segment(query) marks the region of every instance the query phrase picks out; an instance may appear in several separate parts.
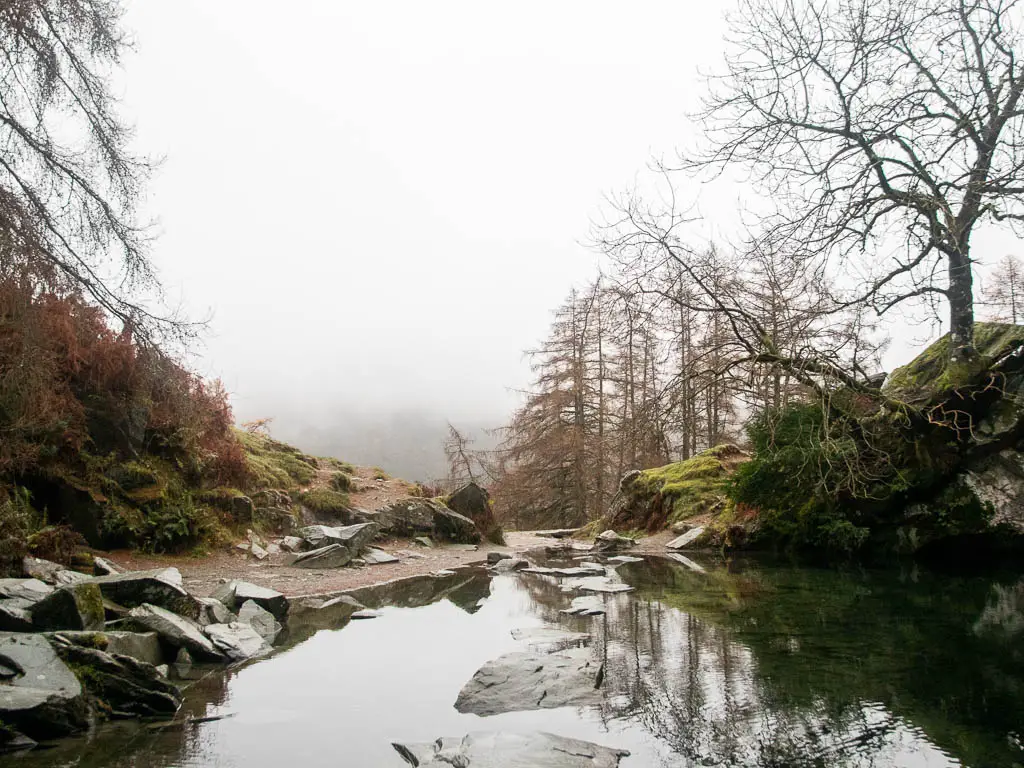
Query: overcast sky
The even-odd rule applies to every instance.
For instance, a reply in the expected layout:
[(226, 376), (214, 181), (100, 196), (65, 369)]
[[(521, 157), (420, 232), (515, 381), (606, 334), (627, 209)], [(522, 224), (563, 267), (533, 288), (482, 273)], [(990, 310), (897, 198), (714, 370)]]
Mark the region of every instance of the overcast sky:
[[(516, 402), (509, 390), (526, 385), (530, 374), (522, 352), (544, 337), (553, 311), (571, 288), (593, 278), (596, 258), (580, 244), (601, 208), (603, 195), (631, 186), (652, 156), (671, 154), (694, 136), (686, 116), (698, 106), (704, 70), (721, 61), (724, 2), (373, 2), (224, 0), (130, 2), (127, 20), (139, 50), (126, 60), (125, 109), (138, 130), (138, 148), (167, 158), (151, 186), (147, 209), (161, 221), (155, 257), (169, 291), (195, 317), (213, 317), (198, 368), (226, 381), (240, 419), (277, 416), (290, 425), (314, 425), (328, 409), (367, 414), (421, 409), (457, 420), (498, 425)], [(711, 200), (702, 192), (702, 211), (721, 223), (735, 206), (728, 191)], [(897, 344), (889, 362), (901, 362), (908, 354)]]

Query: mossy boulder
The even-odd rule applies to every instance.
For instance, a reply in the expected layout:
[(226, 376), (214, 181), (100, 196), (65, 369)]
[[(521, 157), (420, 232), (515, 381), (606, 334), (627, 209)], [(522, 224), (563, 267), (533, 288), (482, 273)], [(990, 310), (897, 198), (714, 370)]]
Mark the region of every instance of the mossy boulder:
[(474, 482), (470, 482), (460, 488), (450, 495), (445, 501), (448, 507), (458, 513), (473, 520), (482, 535), (487, 541), (499, 545), (505, 545), (504, 533), (494, 514), (493, 503), (487, 490)]
[(708, 517), (725, 518), (732, 512), (732, 506), (727, 494), (729, 480), (736, 467), (748, 459), (748, 455), (733, 444), (723, 444), (707, 450), (689, 459), (660, 467), (627, 473), (620, 483), (620, 487), (610, 506), (606, 527), (618, 531), (641, 531), (656, 532), (695, 517)]
[(30, 608), (33, 624), (39, 629), (96, 631), (104, 629), (105, 615), (102, 593), (97, 585), (90, 583), (78, 583), (58, 588)]

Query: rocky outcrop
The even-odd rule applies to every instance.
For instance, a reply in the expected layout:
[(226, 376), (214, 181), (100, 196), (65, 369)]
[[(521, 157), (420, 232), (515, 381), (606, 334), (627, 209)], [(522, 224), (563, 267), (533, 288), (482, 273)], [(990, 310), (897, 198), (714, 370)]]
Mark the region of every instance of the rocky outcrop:
[(472, 520), (484, 539), (492, 543), (501, 545), (505, 544), (504, 533), (495, 516), (493, 506), (488, 491), (473, 481), (458, 489), (447, 498), (446, 503), (448, 508)]
[(392, 536), (411, 538), (426, 535), (441, 541), (450, 541), (460, 543), (479, 543), (481, 536), (473, 520), (454, 511), (436, 500), (412, 497), (392, 503), (370, 514), (373, 520), (379, 525), (382, 532)]
[(98, 586), (90, 583), (83, 583), (58, 588), (42, 599), (35, 603), (28, 609), (31, 614), (33, 624), (37, 629), (100, 630), (105, 626), (105, 614), (102, 595)]
[(34, 739), (42, 739), (68, 735), (84, 729), (88, 724), (89, 709), (83, 695), (83, 689), (77, 677), (59, 657), (50, 642), (43, 635), (25, 634), (2, 634), (0, 638), (0, 720)]
[(126, 608), (133, 608), (146, 604), (158, 606), (168, 611), (193, 619), (198, 619), (202, 606), (199, 600), (184, 590), (181, 574), (176, 567), (146, 571), (139, 571), (91, 578), (90, 583), (98, 585), (104, 598)]
[(600, 686), (603, 679), (603, 668), (588, 648), (547, 654), (528, 652), (515, 652), (504, 655), (485, 664), (461, 690), (454, 706), (460, 712), (486, 716), (508, 712), (572, 706), (597, 705), (600, 701)]
[(537, 768), (615, 768), (622, 757), (629, 756), (629, 751), (604, 747), (593, 743), (542, 732), (524, 733), (476, 732), (461, 738), (443, 737), (427, 743), (393, 743), (394, 747), (408, 765), (423, 768)]

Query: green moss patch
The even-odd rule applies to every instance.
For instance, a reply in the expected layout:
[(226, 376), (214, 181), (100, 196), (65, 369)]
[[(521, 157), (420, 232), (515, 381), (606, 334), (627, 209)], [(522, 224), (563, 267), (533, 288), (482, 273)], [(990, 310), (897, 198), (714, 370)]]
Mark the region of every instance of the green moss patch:
[(249, 485), (255, 489), (269, 488), (290, 489), (309, 484), (313, 478), (317, 464), (317, 458), (305, 454), (291, 446), (262, 435), (239, 431), (238, 435), (245, 451), (246, 462), (249, 474)]
[(317, 513), (342, 517), (349, 509), (349, 498), (346, 494), (324, 488), (317, 488), (301, 494), (299, 500), (304, 506)]
[(729, 480), (735, 466), (748, 457), (733, 445), (721, 445), (707, 450), (687, 460), (644, 471), (634, 484), (635, 493), (661, 496), (663, 508), (668, 507), (667, 523), (671, 524), (697, 515), (727, 512), (731, 505), (726, 493)]

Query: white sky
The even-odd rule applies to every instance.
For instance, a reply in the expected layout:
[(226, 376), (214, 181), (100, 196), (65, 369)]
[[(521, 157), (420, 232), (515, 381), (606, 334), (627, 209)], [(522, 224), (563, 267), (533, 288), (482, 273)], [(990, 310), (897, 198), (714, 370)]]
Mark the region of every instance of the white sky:
[[(601, 208), (603, 195), (632, 185), (653, 155), (670, 155), (693, 137), (685, 115), (696, 108), (703, 84), (697, 69), (715, 67), (721, 56), (725, 2), (447, 2), (340, 2), (329, 0), (149, 0), (130, 4), (127, 20), (139, 50), (126, 60), (125, 109), (138, 128), (138, 148), (167, 159), (150, 187), (149, 209), (162, 224), (154, 255), (170, 293), (194, 316), (213, 315), (199, 369), (225, 379), (240, 419), (273, 416), (312, 426), (329, 409), (362, 414), (417, 409), (494, 425), (502, 422), (530, 375), (522, 351), (538, 343), (568, 289), (593, 277), (595, 258), (580, 244)], [(736, 190), (702, 201), (702, 211), (718, 223), (729, 218)], [(907, 358), (906, 347), (896, 344), (891, 362)]]

